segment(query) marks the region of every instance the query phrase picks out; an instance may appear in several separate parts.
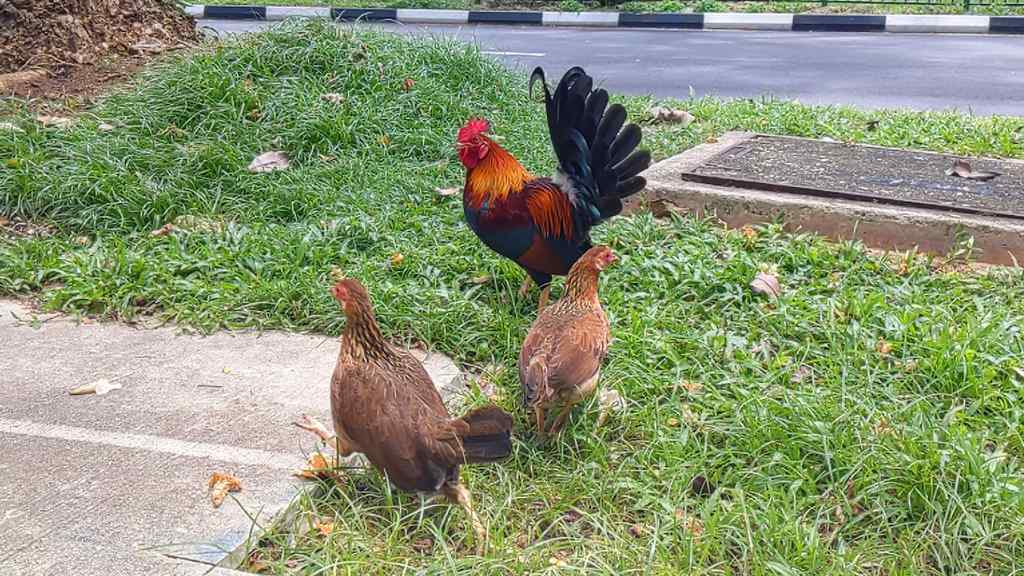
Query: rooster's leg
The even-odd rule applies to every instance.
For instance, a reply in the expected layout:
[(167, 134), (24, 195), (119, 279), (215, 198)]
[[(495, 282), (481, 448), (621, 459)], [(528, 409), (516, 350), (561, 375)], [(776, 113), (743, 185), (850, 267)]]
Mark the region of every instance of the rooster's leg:
[(482, 555), (485, 550), (487, 535), (486, 529), (473, 509), (469, 491), (459, 482), (445, 483), (442, 487), (442, 492), (449, 500), (458, 505), (464, 510), (469, 519), (474, 535), (477, 554)]
[(544, 309), (547, 305), (551, 288), (550, 284), (543, 288), (540, 295), (539, 303), (538, 307), (538, 311)]
[(520, 298), (524, 298), (528, 293), (531, 287), (533, 282), (531, 277), (527, 275), (519, 288), (518, 293)]

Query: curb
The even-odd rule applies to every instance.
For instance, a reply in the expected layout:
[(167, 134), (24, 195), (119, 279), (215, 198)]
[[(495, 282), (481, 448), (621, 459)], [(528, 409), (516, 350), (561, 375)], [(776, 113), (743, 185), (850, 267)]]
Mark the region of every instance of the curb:
[(749, 224), (782, 222), (787, 231), (798, 233), (813, 232), (837, 241), (859, 240), (871, 248), (900, 251), (913, 249), (936, 255), (947, 254), (956, 247), (963, 234), (973, 237), (977, 260), (984, 263), (1017, 267), (1024, 259), (1024, 222), (1016, 219), (951, 212), (939, 208), (928, 209), (769, 191), (738, 187), (727, 187), (682, 180), (680, 174), (691, 170), (731, 148), (757, 135), (745, 132), (728, 132), (713, 143), (699, 145), (653, 165), (644, 172), (647, 182), (646, 189), (624, 201), (623, 215), (629, 215), (649, 209), (657, 213), (669, 212), (690, 213), (698, 217), (716, 217), (734, 229)]
[(863, 15), (719, 13), (647, 13), (520, 11), (433, 10), (425, 9), (376, 9), (332, 7), (238, 6), (187, 5), (186, 12), (196, 18), (242, 20), (281, 20), (294, 17), (330, 18), (339, 21), (390, 21), (404, 23), (524, 25), (544, 26), (604, 27), (676, 29), (751, 30), (841, 32), (1024, 34), (1024, 16), (932, 15)]

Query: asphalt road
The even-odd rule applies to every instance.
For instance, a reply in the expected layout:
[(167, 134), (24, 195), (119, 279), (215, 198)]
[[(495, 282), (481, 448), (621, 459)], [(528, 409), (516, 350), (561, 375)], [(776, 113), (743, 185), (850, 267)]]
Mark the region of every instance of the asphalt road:
[[(383, 25), (388, 30), (423, 35), (440, 34), (478, 43), (485, 50), (509, 64), (527, 70), (542, 64), (553, 77), (571, 65), (580, 65), (611, 90), (627, 93), (685, 97), (690, 91), (730, 98), (770, 95), (815, 104), (846, 104), (867, 108), (959, 109), (980, 114), (1024, 115), (1024, 37), (985, 35), (707, 31), (560, 28), (521, 26)], [(222, 32), (240, 32), (272, 25), (263, 22), (204, 20), (200, 24)]]

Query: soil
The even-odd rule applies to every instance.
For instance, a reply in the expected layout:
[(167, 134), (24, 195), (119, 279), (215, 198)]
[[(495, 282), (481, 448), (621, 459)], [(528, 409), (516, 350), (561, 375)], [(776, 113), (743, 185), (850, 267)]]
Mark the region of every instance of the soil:
[(154, 56), (169, 50), (194, 44), (198, 39), (195, 22), (171, 0), (0, 0), (0, 95), (55, 97), (89, 94), (107, 83), (124, 78)]
[(886, 203), (914, 202), (940, 209), (1006, 214), (1024, 218), (1024, 162), (980, 158), (968, 160), (974, 171), (994, 171), (1001, 174), (990, 181), (972, 180), (946, 174), (958, 157), (951, 155), (814, 140), (760, 136), (727, 150), (693, 170), (695, 176), (741, 181), (754, 187), (782, 186), (855, 195), (867, 201)]

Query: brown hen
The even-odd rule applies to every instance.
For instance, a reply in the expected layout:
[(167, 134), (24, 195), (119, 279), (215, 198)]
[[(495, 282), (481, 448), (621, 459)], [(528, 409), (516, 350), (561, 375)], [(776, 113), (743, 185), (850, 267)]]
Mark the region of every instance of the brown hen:
[(332, 288), (332, 294), (343, 306), (347, 320), (331, 385), (331, 405), (335, 434), (331, 435), (324, 427), (310, 418), (296, 424), (317, 434), (326, 441), (334, 438), (340, 457), (360, 452), (399, 489), (430, 494), (439, 492), (464, 509), (470, 520), (480, 549), (486, 540), (485, 528), (473, 510), (469, 492), (459, 481), (460, 464), (497, 461), (511, 452), (511, 416), (493, 405), (475, 410), (461, 418), (452, 419), (425, 369), (412, 355), (387, 343), (377, 325), (367, 291), (356, 279), (343, 279)]
[[(573, 406), (593, 393), (596, 388), (601, 364), (606, 356), (610, 340), (609, 324), (598, 297), (598, 274), (618, 259), (607, 245), (590, 248), (573, 266), (567, 276), (564, 296), (556, 303), (543, 309), (533, 324), (522, 346), (518, 364), (525, 405), (534, 411), (538, 433), (541, 437), (558, 432), (564, 424)], [(560, 406), (561, 410), (549, 430), (545, 430), (546, 411)]]

